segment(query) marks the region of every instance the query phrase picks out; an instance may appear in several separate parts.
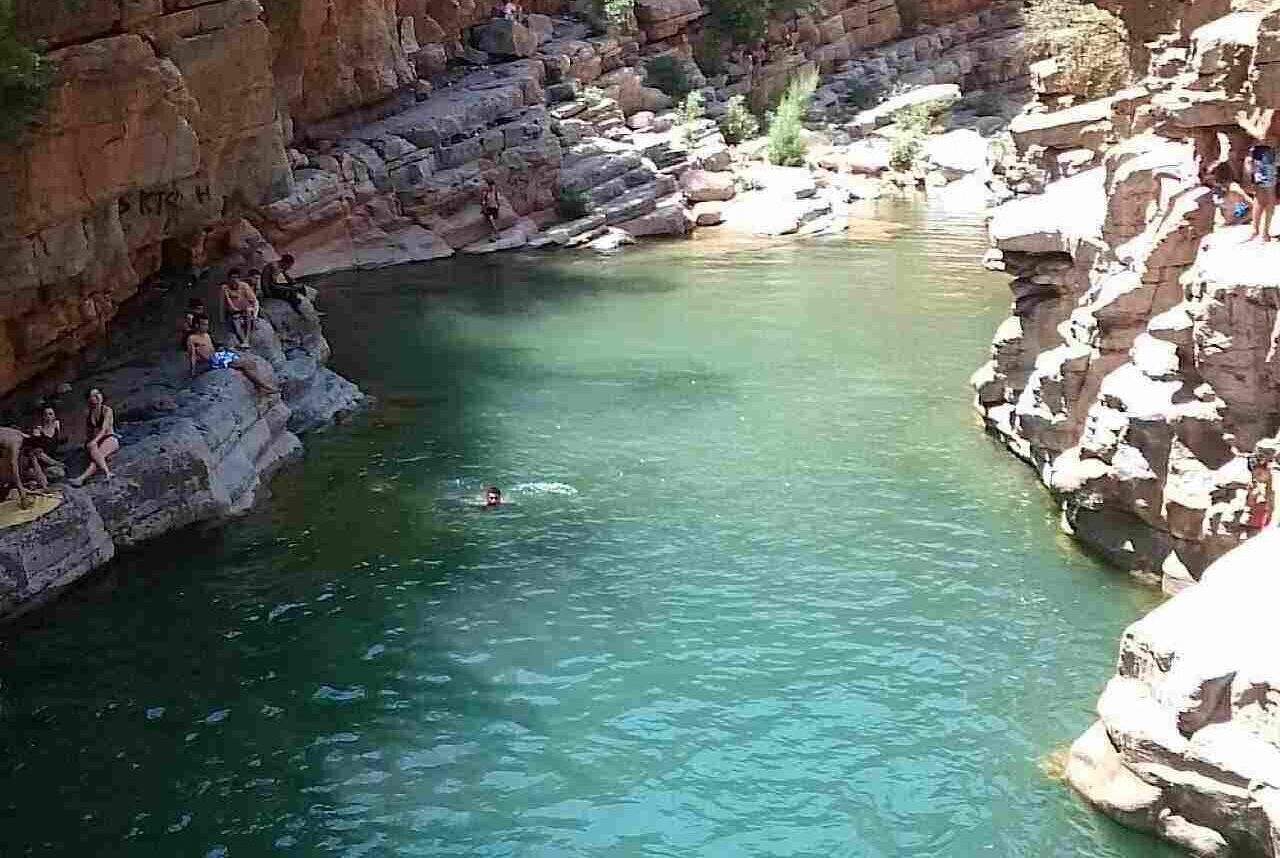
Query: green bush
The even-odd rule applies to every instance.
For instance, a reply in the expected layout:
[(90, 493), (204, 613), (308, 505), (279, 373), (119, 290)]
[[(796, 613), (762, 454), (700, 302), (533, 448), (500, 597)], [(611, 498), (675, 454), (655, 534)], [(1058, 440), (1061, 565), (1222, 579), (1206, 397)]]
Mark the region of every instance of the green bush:
[(1029, 63), (1049, 58), (1055, 58), (1062, 72), (1064, 94), (1073, 94), (1089, 100), (1106, 96), (1126, 86), (1131, 78), (1129, 36), (1123, 21), (1115, 15), (1083, 0), (1030, 0), (1025, 5), (1025, 47)]
[(718, 31), (713, 28), (707, 28), (693, 44), (693, 59), (705, 76), (713, 77), (722, 74), (726, 67), (722, 46), (722, 37)]
[(682, 139), (687, 149), (692, 149), (696, 142), (697, 123), (701, 120), (705, 112), (704, 97), (700, 91), (694, 91), (689, 93), (679, 109), (682, 125)]
[(692, 86), (682, 61), (671, 54), (664, 54), (651, 59), (646, 66), (646, 81), (649, 86), (655, 87), (675, 99), (681, 99), (690, 92)]
[(721, 119), (719, 125), (722, 134), (727, 142), (731, 144), (736, 144), (755, 137), (759, 131), (759, 122), (749, 109), (744, 95), (735, 95), (727, 102), (725, 114)]
[(919, 132), (902, 132), (893, 138), (890, 144), (889, 159), (890, 166), (895, 170), (904, 171), (910, 170), (913, 166), (922, 146), (923, 138)]
[(789, 84), (770, 120), (768, 154), (770, 162), (777, 165), (792, 166), (803, 165), (807, 147), (803, 137), (802, 119), (808, 103), (817, 86), (818, 78), (816, 73), (810, 72), (793, 78)]
[(710, 0), (710, 18), (714, 27), (734, 41), (740, 43), (750, 42), (763, 37), (766, 31), (772, 3), (768, 0)]
[(48, 60), (35, 50), (23, 43), (17, 34), (13, 0), (0, 0), (0, 142), (12, 142), (20, 138), (46, 103), (52, 69)]
[(594, 4), (598, 14), (609, 24), (616, 27), (626, 27), (630, 22), (634, 0), (594, 0)]
[(928, 133), (932, 127), (934, 119), (934, 112), (929, 106), (923, 103), (918, 103), (900, 109), (892, 115), (893, 124), (898, 128), (900, 133), (921, 136)]
[(584, 191), (568, 190), (562, 188), (557, 191), (556, 198), (556, 209), (559, 216), (566, 220), (575, 220), (585, 217), (590, 211), (590, 199)]
[(879, 102), (884, 94), (884, 86), (878, 81), (863, 79), (857, 79), (849, 82), (844, 98), (849, 105), (859, 110), (866, 110)]

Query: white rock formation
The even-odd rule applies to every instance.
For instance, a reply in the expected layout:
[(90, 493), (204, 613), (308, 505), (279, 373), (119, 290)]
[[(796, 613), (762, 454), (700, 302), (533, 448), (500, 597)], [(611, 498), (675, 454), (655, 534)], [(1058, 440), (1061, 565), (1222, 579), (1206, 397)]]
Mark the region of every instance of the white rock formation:
[(1122, 639), (1116, 675), (1108, 684), (1098, 704), (1099, 721), (1072, 746), (1066, 774), (1070, 783), (1093, 805), (1127, 825), (1156, 833), (1199, 855), (1280, 855), (1280, 659), (1280, 624), (1275, 623), (1275, 606), (1280, 603), (1280, 531), (1274, 528), (1228, 553), (1203, 574), (1201, 581), (1129, 627)]

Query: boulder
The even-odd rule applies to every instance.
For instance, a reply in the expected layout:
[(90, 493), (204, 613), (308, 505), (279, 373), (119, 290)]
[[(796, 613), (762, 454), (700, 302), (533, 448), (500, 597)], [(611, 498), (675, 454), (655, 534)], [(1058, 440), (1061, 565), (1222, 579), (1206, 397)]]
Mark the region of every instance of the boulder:
[(843, 171), (861, 175), (878, 175), (888, 170), (890, 166), (890, 143), (878, 137), (864, 141), (858, 141), (845, 148), (836, 161)]
[(1031, 146), (1065, 149), (1086, 147), (1097, 150), (1101, 148), (1111, 127), (1110, 119), (1112, 98), (1105, 98), (1051, 113), (1023, 114), (1014, 119), (1009, 129), (1019, 152), (1024, 152)]
[(627, 126), (633, 130), (648, 130), (653, 124), (656, 115), (651, 111), (646, 110), (633, 113), (627, 120)]
[(649, 42), (660, 41), (676, 35), (686, 28), (688, 24), (706, 14), (699, 0), (637, 0), (634, 4), (634, 13)]
[(529, 14), (527, 18), (526, 26), (534, 36), (536, 45), (541, 46), (553, 38), (554, 25), (553, 21), (549, 16), (540, 14)]
[(20, 608), (35, 604), (54, 595), (60, 590), (110, 560), (115, 555), (115, 548), (104, 527), (102, 519), (86, 492), (66, 486), (54, 488), (64, 497), (62, 503), (54, 510), (31, 522), (0, 529), (0, 615), (9, 614)]
[(690, 202), (697, 203), (711, 201), (724, 201), (732, 199), (736, 193), (733, 174), (726, 172), (713, 172), (697, 169), (692, 169), (685, 172), (680, 179), (680, 186), (685, 196)]
[(662, 201), (652, 212), (619, 224), (619, 228), (635, 237), (678, 236), (686, 236), (692, 227), (691, 219), (676, 196)]
[(958, 129), (927, 139), (923, 149), (923, 157), (945, 176), (949, 180), (986, 169), (988, 162), (989, 143), (978, 132), (967, 129)]
[(724, 212), (722, 203), (717, 201), (699, 202), (693, 206), (692, 213), (696, 226), (701, 227), (717, 226), (724, 222)]
[(496, 19), (472, 28), (472, 40), (475, 47), (486, 54), (503, 57), (531, 57), (538, 46), (537, 36), (527, 27), (516, 21), (504, 19)]
[(961, 94), (959, 86), (952, 84), (935, 84), (916, 88), (887, 100), (873, 108), (860, 112), (855, 120), (858, 126), (875, 128), (890, 124), (898, 111), (918, 105), (924, 105), (934, 112), (942, 112), (960, 100)]
[(586, 246), (590, 249), (600, 253), (610, 253), (619, 250), (624, 246), (635, 244), (636, 240), (628, 231), (615, 227), (605, 227), (602, 234), (592, 239)]

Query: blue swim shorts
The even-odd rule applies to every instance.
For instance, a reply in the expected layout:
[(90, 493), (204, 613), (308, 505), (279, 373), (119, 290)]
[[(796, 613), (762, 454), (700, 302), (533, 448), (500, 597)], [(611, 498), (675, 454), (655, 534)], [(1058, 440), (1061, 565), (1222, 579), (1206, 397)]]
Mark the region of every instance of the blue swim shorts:
[(238, 353), (226, 349), (215, 351), (208, 359), (208, 365), (211, 370), (230, 368), (232, 363), (238, 359)]

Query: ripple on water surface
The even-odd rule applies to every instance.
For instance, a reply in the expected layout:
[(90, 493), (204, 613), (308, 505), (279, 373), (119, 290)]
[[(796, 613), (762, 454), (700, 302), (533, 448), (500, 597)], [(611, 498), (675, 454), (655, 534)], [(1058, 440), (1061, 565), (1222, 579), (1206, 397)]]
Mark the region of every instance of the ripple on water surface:
[[(1146, 596), (1072, 551), (1055, 533), (1053, 510), (1031, 477), (977, 431), (965, 384), (1008, 306), (1006, 283), (980, 270), (980, 224), (938, 219), (851, 239), (745, 248), (701, 242), (663, 245), (606, 259), (569, 256), (467, 260), (335, 278), (324, 289), (337, 365), (380, 398), (371, 414), (310, 439), (306, 466), (285, 471), (266, 505), (224, 529), (185, 534), (128, 556), (104, 582), (5, 632), (0, 708), (6, 855), (449, 855), (1142, 856), (1168, 853), (1088, 812), (1043, 768), (1048, 755), (1087, 727), (1121, 628), (1146, 606)], [(493, 511), (474, 507), (487, 484), (501, 485), (510, 504)]]

